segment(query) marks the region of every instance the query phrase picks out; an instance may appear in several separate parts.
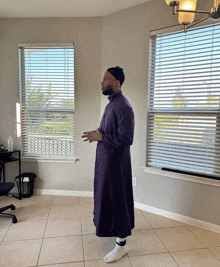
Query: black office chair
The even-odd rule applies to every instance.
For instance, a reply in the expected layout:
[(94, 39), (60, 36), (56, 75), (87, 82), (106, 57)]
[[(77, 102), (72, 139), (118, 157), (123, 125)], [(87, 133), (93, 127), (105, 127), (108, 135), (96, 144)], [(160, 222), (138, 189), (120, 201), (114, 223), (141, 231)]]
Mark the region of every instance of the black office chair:
[[(9, 182), (5, 183), (1, 182), (1, 175), (3, 167), (3, 163), (4, 162), (0, 161), (0, 196), (7, 195), (12, 188), (13, 188), (15, 184), (13, 182)], [(9, 209), (14, 210), (15, 210), (15, 206), (13, 205), (10, 205), (0, 208), (0, 217), (7, 217), (12, 218), (12, 222), (15, 223), (17, 222), (17, 219), (15, 215), (11, 214), (3, 213), (4, 211)]]

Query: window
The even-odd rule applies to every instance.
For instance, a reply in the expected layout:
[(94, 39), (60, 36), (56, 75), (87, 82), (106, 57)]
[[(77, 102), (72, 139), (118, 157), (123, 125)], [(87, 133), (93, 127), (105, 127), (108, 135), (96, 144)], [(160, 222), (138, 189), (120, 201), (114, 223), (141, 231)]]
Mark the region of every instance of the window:
[(220, 23), (216, 23), (211, 25), (194, 28), (190, 30), (186, 33), (182, 30), (169, 33), (155, 34), (152, 31), (150, 43), (150, 62), (148, 96), (148, 131), (147, 154), (147, 165), (154, 166), (197, 174), (201, 174), (209, 176), (220, 177), (220, 56), (219, 52), (220, 36)]
[(75, 147), (74, 136), (74, 49), (73, 44), (19, 44), (19, 63), (20, 93), (21, 112), (22, 134), (22, 143), (23, 155), (28, 156), (74, 156)]

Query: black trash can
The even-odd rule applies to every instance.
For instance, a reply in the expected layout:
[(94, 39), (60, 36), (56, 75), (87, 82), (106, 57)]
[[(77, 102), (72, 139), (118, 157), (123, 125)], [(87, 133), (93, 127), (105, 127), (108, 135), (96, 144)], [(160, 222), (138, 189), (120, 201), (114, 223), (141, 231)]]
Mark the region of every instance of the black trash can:
[(36, 177), (37, 176), (33, 173), (25, 172), (15, 177), (15, 181), (17, 182), (17, 187), (21, 198), (28, 198), (33, 195), (34, 185), (34, 180)]

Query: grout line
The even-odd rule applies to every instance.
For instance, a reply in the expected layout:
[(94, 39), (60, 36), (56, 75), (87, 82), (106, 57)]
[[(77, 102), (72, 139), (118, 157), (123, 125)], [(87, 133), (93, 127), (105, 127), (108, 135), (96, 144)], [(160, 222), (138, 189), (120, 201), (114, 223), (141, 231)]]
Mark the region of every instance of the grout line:
[[(171, 253), (179, 252), (184, 252), (187, 251), (186, 252), (190, 251), (203, 250), (207, 250), (208, 249), (210, 253), (211, 252), (213, 254), (216, 259), (220, 262), (220, 261), (208, 248), (198, 248), (194, 249), (186, 250), (176, 251), (172, 251), (170, 254), (171, 254), (172, 257), (172, 254)], [(218, 266), (220, 266), (219, 264)]]
[(43, 244), (45, 234), (48, 222), (50, 212), (52, 205), (53, 199), (53, 195), (50, 202), (49, 212), (48, 210), (48, 212), (47, 221), (44, 232), (41, 245), (39, 252), (39, 253), (36, 266), (38, 266), (39, 261), (40, 257)]
[[(135, 257), (141, 257), (145, 256), (158, 255), (165, 254), (169, 254), (174, 261), (176, 263), (177, 267), (180, 267), (180, 265), (178, 265), (178, 264), (169, 251), (167, 252), (162, 252), (156, 253), (146, 254), (140, 255), (128, 256), (130, 261), (131, 262), (130, 258)], [(133, 267), (132, 262), (131, 265)]]
[[(148, 221), (147, 216), (146, 218), (142, 212), (141, 212), (147, 222), (148, 222), (151, 227), (151, 229), (143, 229), (133, 230), (136, 231), (140, 231), (144, 230), (151, 231), (153, 230), (158, 237), (159, 239), (167, 250), (167, 252), (154, 253), (139, 255), (128, 256), (129, 261), (132, 267), (131, 258), (133, 257), (149, 255), (164, 254), (170, 253), (169, 254), (177, 265), (178, 266), (179, 266), (173, 257), (171, 253), (178, 252), (187, 251), (191, 251), (204, 249), (208, 249), (214, 256), (218, 261), (220, 261), (209, 249), (193, 232), (189, 229), (191, 225), (189, 224), (181, 226), (166, 227), (156, 228), (152, 227), (151, 223)], [(181, 250), (173, 251), (170, 252), (165, 245), (158, 235), (156, 231), (157, 229), (176, 228), (180, 228), (178, 227), (186, 228), (191, 233), (195, 236), (195, 238), (199, 240), (205, 247), (206, 248), (198, 248)], [(47, 220), (44, 231), (43, 238), (41, 238), (27, 239), (30, 240), (43, 239), (41, 244), (37, 261), (35, 267), (40, 266), (45, 266), (43, 265), (38, 265), (42, 249), (44, 239), (49, 238), (58, 238), (56, 237), (45, 237), (45, 235), (49, 219), (50, 212), (53, 205), (52, 205), (54, 197), (54, 195), (53, 195), (50, 200), (49, 209), (48, 213), (47, 218), (41, 220)], [(83, 237), (84, 236), (82, 226), (82, 217), (92, 217), (90, 216), (82, 216), (81, 209), (81, 202), (79, 197), (80, 211), (80, 217), (79, 215), (81, 226), (81, 234), (79, 235), (70, 235), (73, 236), (81, 236), (82, 240), (83, 261), (76, 261), (79, 262), (83, 262), (83, 266), (85, 267), (85, 261), (89, 261), (102, 260), (100, 259), (85, 260), (84, 246)], [(12, 225), (12, 221), (0, 244), (1, 247), (1, 245)], [(4, 241), (7, 242), (12, 242), (17, 241), (15, 240), (11, 240), (13, 241)], [(95, 233), (91, 233), (93, 234), (84, 234), (87, 235), (95, 235)], [(58, 266), (63, 264), (65, 263), (57, 263)], [(55, 264), (47, 264), (48, 267)], [(18, 241), (22, 241), (23, 240), (16, 240)], [(23, 206), (24, 208), (27, 206)], [(28, 200), (27, 198), (26, 203)], [(87, 203), (88, 202), (84, 203), (87, 204)], [(25, 241), (27, 240), (26, 238)]]
[[(149, 221), (145, 216), (144, 213), (140, 210), (142, 215), (143, 215), (146, 220), (150, 226), (152, 228), (150, 229), (149, 230), (154, 230), (154, 228)], [(147, 230), (149, 229), (145, 229)]]
[(177, 265), (179, 267), (181, 266), (176, 262), (176, 260), (175, 259), (169, 251), (169, 254), (174, 261)]
[[(188, 228), (187, 228), (200, 242), (206, 247), (204, 248), (200, 248), (202, 249), (206, 249), (213, 254), (218, 261), (220, 261), (214, 253), (210, 250), (208, 249), (212, 247), (210, 247), (205, 245), (199, 238), (200, 237), (198, 237)], [(207, 229), (207, 231), (208, 231), (208, 230)], [(218, 246), (217, 245), (217, 247), (218, 247)]]
[(82, 220), (81, 205), (81, 200), (79, 197), (79, 201), (80, 215), (80, 221), (81, 231), (82, 245), (82, 249), (83, 257), (84, 267), (85, 267), (85, 257), (84, 253), (85, 255), (84, 250), (83, 235), (82, 224)]
[(177, 265), (179, 267), (180, 267), (176, 261), (173, 257), (171, 253), (167, 247), (161, 239), (155, 230), (156, 229), (153, 229), (155, 233), (161, 242), (167, 250), (167, 251), (171, 257)]
[(134, 267), (132, 264), (131, 260), (129, 255), (127, 254), (131, 267)]
[(137, 257), (147, 256), (154, 255), (166, 254), (170, 254), (168, 251), (166, 252), (156, 252), (143, 254), (139, 255), (135, 255), (129, 256), (130, 258)]
[(46, 264), (45, 266), (45, 264), (41, 265), (31, 266), (26, 266), (29, 267), (35, 267), (46, 266), (50, 267), (48, 266), (53, 266), (57, 265), (55, 266), (64, 265), (77, 263), (81, 263), (82, 262), (83, 264), (83, 261), (70, 261), (72, 262), (58, 263), (53, 264), (55, 263)]
[(167, 250), (168, 254), (170, 252), (166, 246), (157, 233), (153, 228), (153, 230), (154, 232), (164, 246)]
[(211, 252), (212, 256), (213, 254), (214, 256), (220, 263), (220, 259), (207, 247), (208, 251)]
[[(1, 242), (0, 241), (0, 245), (4, 242), (2, 241), (7, 242), (5, 241), (4, 240), (7, 234), (11, 228), (12, 224), (13, 226), (12, 219), (13, 218), (6, 218), (12, 221), (11, 222), (10, 225), (3, 238)], [(17, 217), (17, 216), (19, 213), (21, 206), (17, 207), (16, 208), (16, 204), (14, 204), (15, 208), (15, 210), (18, 209), (18, 211), (16, 215), (14, 214), (16, 217), (17, 218), (17, 222), (19, 222), (18, 218)], [(23, 203), (22, 204), (23, 206)]]
[(186, 227), (188, 231), (194, 235), (196, 239), (198, 239), (205, 247), (206, 249), (207, 247), (195, 234), (187, 227)]
[(208, 248), (191, 248), (193, 249), (188, 249), (180, 250), (170, 251), (170, 253), (181, 252), (193, 251), (200, 250), (204, 250)]
[(181, 222), (185, 224), (190, 224), (190, 225), (199, 227), (204, 229), (209, 230), (213, 232), (220, 233), (220, 226), (218, 225), (217, 225), (197, 219), (183, 215), (175, 213), (160, 209), (156, 208), (143, 204), (135, 202), (135, 208), (139, 209), (140, 210), (145, 211), (149, 213), (159, 215), (164, 217), (167, 218)]
[[(3, 242), (4, 241), (5, 243), (6, 241), (5, 242), (4, 240), (12, 225), (12, 221), (11, 223), (3, 238), (2, 239), (1, 243), (0, 241), (0, 246)], [(10, 219), (11, 219), (11, 218), (10, 217)]]
[[(152, 225), (149, 221), (146, 216), (146, 214), (144, 214), (144, 211), (140, 210), (145, 219), (146, 219), (152, 228), (153, 229), (164, 229), (175, 228), (179, 228), (183, 227), (182, 228), (184, 227), (188, 229), (188, 227), (194, 226), (193, 225), (186, 223), (178, 221), (174, 219), (170, 219), (169, 217), (168, 219), (179, 222), (180, 223), (182, 223), (182, 225), (176, 226), (170, 226), (160, 227), (156, 227), (152, 226)], [(162, 215), (160, 215), (154, 214), (157, 216), (161, 216), (165, 218), (168, 218), (166, 217)], [(152, 214), (154, 213), (148, 212)], [(196, 226), (200, 228), (202, 227)]]

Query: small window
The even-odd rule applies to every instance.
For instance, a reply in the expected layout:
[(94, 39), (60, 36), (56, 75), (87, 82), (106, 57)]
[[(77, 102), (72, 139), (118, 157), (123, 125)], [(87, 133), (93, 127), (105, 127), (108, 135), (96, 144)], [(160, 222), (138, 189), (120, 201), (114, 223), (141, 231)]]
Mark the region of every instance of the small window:
[(22, 130), (22, 148), (24, 156), (74, 156), (75, 150), (75, 125), (74, 120), (75, 114), (74, 91), (74, 48), (73, 44), (19, 44), (19, 65), (21, 116)]

